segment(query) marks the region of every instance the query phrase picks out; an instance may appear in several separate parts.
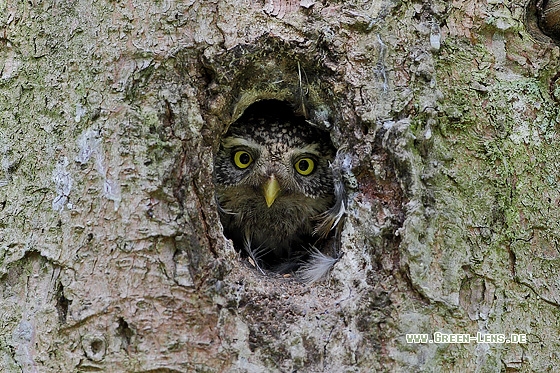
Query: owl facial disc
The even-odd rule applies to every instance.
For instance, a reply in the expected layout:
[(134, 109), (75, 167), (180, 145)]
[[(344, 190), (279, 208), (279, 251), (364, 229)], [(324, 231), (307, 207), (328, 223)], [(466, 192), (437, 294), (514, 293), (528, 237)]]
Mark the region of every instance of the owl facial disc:
[(263, 194), (265, 198), (267, 206), (268, 207), (270, 208), (279, 194), (281, 190), (280, 186), (275, 176), (271, 175), (267, 181), (263, 184)]

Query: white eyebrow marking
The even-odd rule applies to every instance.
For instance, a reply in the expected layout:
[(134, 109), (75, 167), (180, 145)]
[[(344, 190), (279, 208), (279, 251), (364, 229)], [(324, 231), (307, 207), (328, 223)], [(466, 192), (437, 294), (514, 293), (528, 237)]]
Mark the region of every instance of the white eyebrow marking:
[(222, 142), (223, 147), (227, 149), (239, 146), (242, 146), (250, 148), (259, 148), (260, 146), (261, 145), (253, 141), (238, 137), (235, 137), (231, 136), (233, 137), (228, 137), (223, 139)]
[(321, 154), (319, 150), (319, 145), (317, 144), (309, 144), (304, 147), (300, 148), (294, 150), (293, 153), (296, 157), (302, 155), (307, 154), (311, 154), (315, 155), (319, 157)]

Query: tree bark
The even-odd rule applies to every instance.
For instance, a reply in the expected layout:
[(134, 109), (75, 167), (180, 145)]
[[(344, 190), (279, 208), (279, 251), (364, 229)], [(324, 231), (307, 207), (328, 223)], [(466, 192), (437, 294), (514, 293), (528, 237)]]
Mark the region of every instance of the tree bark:
[[(539, 30), (537, 2), (524, 0), (410, 1), (229, 1), (8, 1), (0, 4), (0, 370), (4, 372), (405, 372), (535, 372), (554, 371), (559, 364), (558, 348), (560, 195), (558, 191), (559, 46)], [(349, 204), (341, 241), (343, 254), (326, 281), (307, 286), (289, 277), (261, 274), (238, 254), (223, 234), (214, 199), (212, 164), (222, 133), (251, 103), (264, 99), (287, 100), (313, 123), (327, 130), (339, 151)], [(407, 333), (437, 333), (526, 335), (527, 343), (407, 343)]]

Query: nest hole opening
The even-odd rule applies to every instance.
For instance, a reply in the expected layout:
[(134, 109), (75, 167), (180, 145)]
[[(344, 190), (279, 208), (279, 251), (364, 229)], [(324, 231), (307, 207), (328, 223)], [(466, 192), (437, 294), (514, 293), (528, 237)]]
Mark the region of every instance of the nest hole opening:
[(262, 273), (274, 272), (282, 274), (293, 273), (306, 282), (313, 282), (325, 277), (340, 256), (340, 233), (346, 202), (345, 189), (336, 166), (337, 150), (331, 141), (329, 132), (309, 121), (286, 101), (268, 99), (252, 103), (230, 126), (221, 139), (219, 148), (214, 158), (214, 178), (218, 210), (226, 238), (231, 239), (236, 250), (256, 269)]
[(537, 40), (544, 43), (548, 43), (552, 40), (556, 45), (560, 45), (560, 0), (532, 0), (527, 3), (525, 18), (525, 25), (529, 33)]

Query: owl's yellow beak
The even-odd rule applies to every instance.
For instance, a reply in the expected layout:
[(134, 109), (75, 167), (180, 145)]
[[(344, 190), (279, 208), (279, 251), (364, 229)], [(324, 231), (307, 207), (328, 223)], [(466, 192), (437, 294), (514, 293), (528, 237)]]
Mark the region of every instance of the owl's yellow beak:
[(266, 201), (267, 207), (271, 207), (275, 200), (278, 196), (280, 192), (281, 191), (280, 186), (274, 175), (273, 175), (264, 183), (263, 188), (263, 193)]

